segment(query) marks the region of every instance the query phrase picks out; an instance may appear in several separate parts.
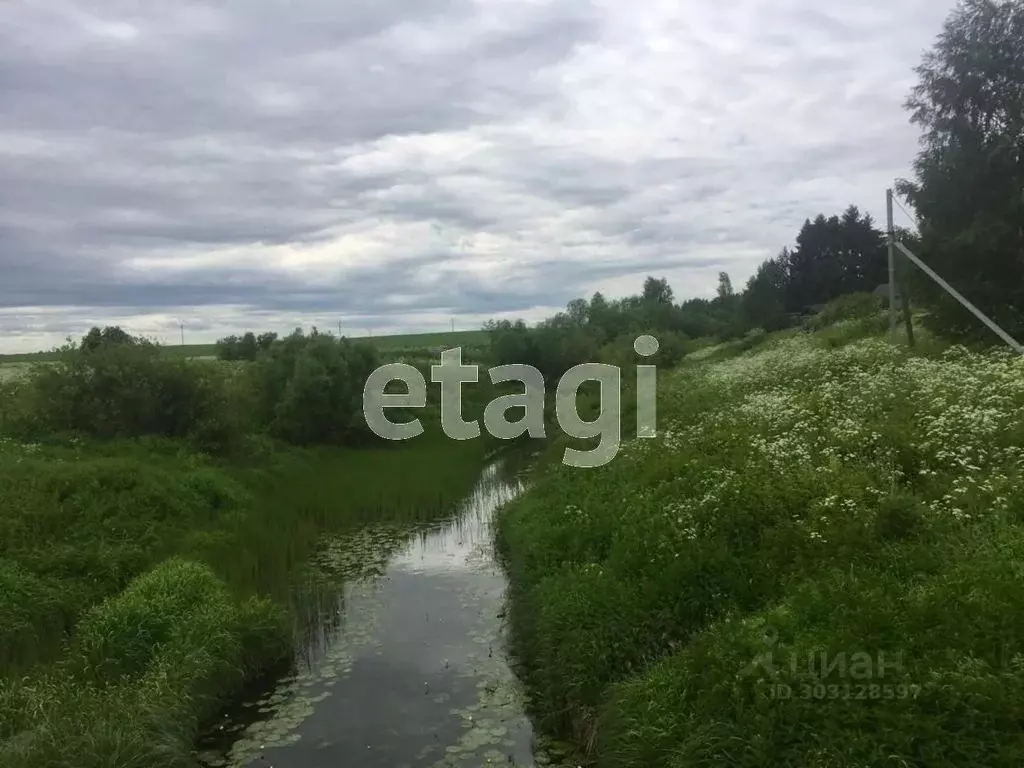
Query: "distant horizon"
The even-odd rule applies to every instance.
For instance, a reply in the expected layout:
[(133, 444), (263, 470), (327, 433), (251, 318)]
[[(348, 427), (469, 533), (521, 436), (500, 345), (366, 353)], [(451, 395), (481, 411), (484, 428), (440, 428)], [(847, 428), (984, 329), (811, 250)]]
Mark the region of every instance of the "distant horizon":
[[(213, 345), (219, 340), (232, 335), (241, 335), (249, 331), (257, 334), (265, 332), (277, 333), (280, 338), (286, 336), (299, 327), (307, 334), (312, 330), (313, 325), (293, 326), (286, 329), (252, 327), (219, 334), (208, 339), (200, 339), (190, 338), (187, 327), (183, 345), (180, 334), (166, 334), (159, 336), (134, 332), (130, 326), (120, 325), (120, 327), (132, 336), (145, 338), (165, 346), (175, 346), (198, 347)], [(367, 333), (363, 332), (345, 333), (343, 328), (342, 336), (352, 339), (377, 338), (388, 338), (406, 336), (425, 336), (447, 334), (471, 333), (484, 330), (480, 327), (468, 328), (456, 327), (453, 332), (451, 327), (423, 330), (405, 330)], [(64, 340), (48, 348), (9, 350), (0, 345), (0, 359), (10, 356), (41, 354), (48, 354), (64, 344)], [(117, 326), (119, 323), (107, 323), (83, 328), (81, 332), (70, 337), (73, 341), (78, 341), (87, 334), (91, 327)], [(338, 329), (326, 325), (314, 324), (319, 332), (338, 336)]]
[[(146, 317), (142, 315), (129, 315), (126, 319), (113, 315), (106, 319), (97, 318), (80, 326), (80, 331), (69, 330), (57, 338), (58, 331), (44, 332), (54, 340), (44, 347), (34, 346), (30, 342), (20, 345), (9, 343), (7, 336), (0, 336), (0, 356), (45, 353), (62, 345), (68, 335), (77, 341), (93, 327), (119, 326), (132, 335), (158, 339), (163, 345), (180, 346), (180, 326), (167, 319), (161, 330), (154, 330), (152, 324), (146, 329), (146, 321), (131, 323), (132, 318)], [(294, 318), (305, 321), (289, 325), (285, 319), (264, 323), (238, 324), (201, 329), (185, 325), (185, 345), (206, 345), (215, 343), (218, 339), (251, 331), (255, 333), (270, 332), (286, 335), (299, 326), (308, 331), (315, 325), (320, 331), (338, 333), (338, 317), (331, 321), (327, 315)], [(350, 337), (416, 335), (451, 332), (451, 318), (437, 319), (420, 326), (410, 324), (368, 325), (365, 320), (348, 323), (342, 317), (342, 335)], [(562, 306), (533, 307), (521, 312), (512, 311), (463, 317), (455, 315), (455, 332), (480, 330), (487, 321), (493, 319), (522, 319), (529, 323), (536, 323), (566, 308)], [(715, 295), (713, 288), (700, 295), (681, 295), (680, 288), (668, 281), (676, 296), (675, 303), (693, 299), (712, 299)], [(641, 293), (643, 278), (638, 278), (635, 285), (619, 294), (602, 292), (610, 301)], [(12, 311), (0, 308), (0, 329), (6, 314)], [(584, 296), (570, 297), (566, 303), (574, 298), (591, 298), (592, 292)], [(245, 312), (238, 312), (234, 317), (245, 317)], [(167, 318), (167, 314), (161, 314), (156, 317)], [(260, 313), (252, 312), (253, 316), (258, 317)], [(186, 309), (181, 315), (189, 315)]]

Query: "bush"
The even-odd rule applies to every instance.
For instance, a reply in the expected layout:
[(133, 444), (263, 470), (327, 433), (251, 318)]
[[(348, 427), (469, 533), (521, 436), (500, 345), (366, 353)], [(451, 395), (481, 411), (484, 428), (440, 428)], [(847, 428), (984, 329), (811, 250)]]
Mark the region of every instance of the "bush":
[(151, 670), (158, 659), (171, 659), (189, 665), (197, 658), (205, 659), (202, 670), (183, 670), (192, 697), (208, 689), (214, 698), (218, 691), (232, 690), (247, 673), (254, 673), (264, 665), (268, 648), (273, 663), (287, 647), (288, 632), (282, 609), (255, 598), (240, 606), (208, 566), (176, 558), (166, 561), (132, 582), (123, 592), (92, 608), (79, 623), (72, 653), (82, 663), (81, 674), (99, 685), (127, 678), (138, 679)]
[(272, 332), (263, 333), (257, 336), (251, 332), (247, 332), (240, 337), (233, 335), (218, 340), (215, 346), (217, 358), (224, 361), (255, 361), (258, 356), (271, 348), (277, 339), (277, 334)]
[[(692, 343), (685, 335), (676, 332), (652, 330), (641, 333), (624, 334), (601, 348), (598, 357), (599, 362), (618, 366), (625, 381), (635, 381), (635, 370), (637, 365), (653, 365), (661, 369), (668, 369), (677, 365), (692, 348)], [(640, 356), (634, 346), (636, 339), (643, 334), (653, 336), (658, 342), (658, 350), (654, 355)]]
[(250, 372), (252, 385), (256, 395), (259, 422), (267, 428), (272, 435), (296, 444), (326, 443), (356, 444), (370, 440), (373, 436), (366, 424), (362, 409), (363, 387), (367, 378), (380, 364), (376, 348), (366, 343), (358, 343), (318, 333), (315, 328), (309, 337), (297, 331), (273, 347), (257, 361)]
[(877, 315), (883, 306), (881, 298), (872, 293), (864, 292), (857, 292), (841, 296), (827, 303), (822, 310), (807, 320), (807, 327), (812, 330), (822, 330), (841, 321), (865, 319)]
[(192, 462), (141, 451), (130, 457), (90, 457), (70, 460), (61, 454), (13, 449), (0, 454), (0, 614), (3, 656), (0, 660), (0, 673), (36, 660), (48, 660), (86, 607), (121, 590), (131, 580), (199, 532), (232, 526), (235, 519), (244, 519), (254, 502), (246, 490), (223, 472)]
[(112, 334), (114, 341), (106, 340), (94, 330), (78, 346), (66, 345), (53, 365), (39, 366), (31, 377), (22, 384), (38, 432), (72, 432), (105, 439), (151, 435), (194, 439), (203, 449), (226, 450), (241, 434), (245, 423), (226, 387), (225, 374), (210, 365), (177, 359), (162, 354), (161, 348), (142, 339)]
[(230, 659), (240, 656), (240, 648), (235, 645), (229, 618), (236, 612), (226, 588), (207, 567), (184, 561), (172, 560), (137, 578), (121, 593), (92, 608), (82, 619), (76, 630), (75, 652), (80, 654), (89, 676), (99, 683), (139, 677), (148, 671), (156, 656), (184, 645), (195, 646), (195, 638), (202, 637), (199, 647), (221, 659)]

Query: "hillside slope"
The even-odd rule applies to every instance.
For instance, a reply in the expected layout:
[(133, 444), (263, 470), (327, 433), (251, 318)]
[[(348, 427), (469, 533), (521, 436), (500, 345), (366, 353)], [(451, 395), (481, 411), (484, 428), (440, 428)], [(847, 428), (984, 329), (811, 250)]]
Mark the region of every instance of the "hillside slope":
[(1003, 353), (975, 354), (956, 346), (935, 357), (916, 357), (875, 337), (835, 347), (849, 333), (834, 328), (818, 334), (785, 334), (743, 354), (715, 362), (722, 349), (706, 351), (677, 371), (660, 373), (658, 438), (630, 442), (610, 465), (595, 469), (554, 466), (500, 518), (499, 542), (512, 578), (512, 635), (542, 724), (572, 738), (602, 766), (1015, 766), (1024, 764), (1024, 526), (1024, 360)]

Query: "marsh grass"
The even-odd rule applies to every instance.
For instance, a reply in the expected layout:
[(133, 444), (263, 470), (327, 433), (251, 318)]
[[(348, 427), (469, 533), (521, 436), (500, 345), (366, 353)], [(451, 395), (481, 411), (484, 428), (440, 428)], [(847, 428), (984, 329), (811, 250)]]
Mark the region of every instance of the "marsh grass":
[(189, 765), (191, 743), (197, 730), (242, 683), (288, 650), (284, 611), (266, 600), (252, 597), (240, 604), (208, 566), (172, 557), (131, 582), (128, 588), (85, 611), (63, 660), (34, 676), (6, 683), (0, 696), (0, 735), (10, 738), (0, 746), (5, 765), (44, 766), (68, 765), (83, 766)]
[(290, 654), (294, 631), (288, 613), (292, 573), (306, 562), (323, 535), (386, 520), (407, 528), (442, 515), (472, 487), (483, 461), (482, 444), (425, 437), (405, 444), (360, 450), (283, 448), (267, 443), (243, 461), (210, 458), (170, 439), (29, 444), (8, 439), (0, 441), (0, 762), (13, 766), (116, 766), (191, 765), (191, 745), (199, 730), (246, 682)]
[[(791, 331), (705, 348), (678, 371), (661, 375), (658, 439), (633, 441), (609, 466), (583, 471), (551, 463), (527, 493), (498, 516), (498, 545), (510, 573), (512, 637), (542, 728), (575, 739), (600, 766), (683, 766), (1020, 765), (1024, 747), (1019, 724), (1024, 651), (1019, 585), (1024, 476), (1024, 361), (998, 351), (982, 353), (937, 344), (923, 356), (870, 336), (871, 318), (813, 333)], [(743, 670), (763, 652), (767, 629), (777, 638), (776, 654), (900, 653), (903, 667), (891, 680), (850, 680), (831, 671), (784, 671), (776, 678), (744, 677)], [(800, 687), (860, 682), (920, 686), (918, 698), (801, 700)], [(787, 683), (796, 693), (789, 700), (772, 700), (769, 683)]]

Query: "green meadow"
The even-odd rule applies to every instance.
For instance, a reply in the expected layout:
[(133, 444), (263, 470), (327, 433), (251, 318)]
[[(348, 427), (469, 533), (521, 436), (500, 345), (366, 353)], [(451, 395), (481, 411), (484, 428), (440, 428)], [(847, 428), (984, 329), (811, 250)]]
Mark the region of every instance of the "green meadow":
[(1021, 588), (1024, 517), (1024, 359), (1006, 350), (978, 352), (922, 335), (914, 351), (883, 338), (884, 314), (705, 345), (671, 372), (660, 371), (658, 437), (630, 441), (611, 464), (587, 472), (551, 463), (528, 492), (502, 512), (497, 539), (510, 575), (512, 640), (542, 728), (577, 745), (581, 761), (614, 768), (724, 766), (1017, 766), (1023, 763), (1024, 592)]
[(473, 347), (486, 345), (489, 341), (487, 331), (479, 330), (407, 334), (363, 337), (357, 337), (362, 341), (370, 342), (382, 350), (430, 350), (436, 348), (447, 348), (459, 346), (466, 347)]
[[(193, 345), (161, 345), (161, 351), (169, 357), (185, 359), (194, 358), (213, 358), (216, 354), (216, 346), (212, 344), (197, 344)], [(59, 351), (54, 350), (28, 353), (18, 353), (0, 354), (0, 369), (11, 364), (49, 363), (58, 360), (60, 356)]]
[[(470, 331), (438, 332), (372, 336), (349, 337), (352, 341), (367, 342), (383, 352), (392, 353), (397, 351), (425, 355), (433, 355), (433, 349), (459, 346), (468, 347), (480, 347), (488, 344), (488, 334), (482, 330), (468, 330)], [(162, 344), (161, 349), (165, 355), (180, 358), (214, 359), (217, 354), (217, 344)], [(16, 353), (0, 354), (0, 376), (4, 375), (4, 370), (12, 364), (23, 364), (55, 361), (59, 356), (58, 352), (52, 350), (27, 353)]]

